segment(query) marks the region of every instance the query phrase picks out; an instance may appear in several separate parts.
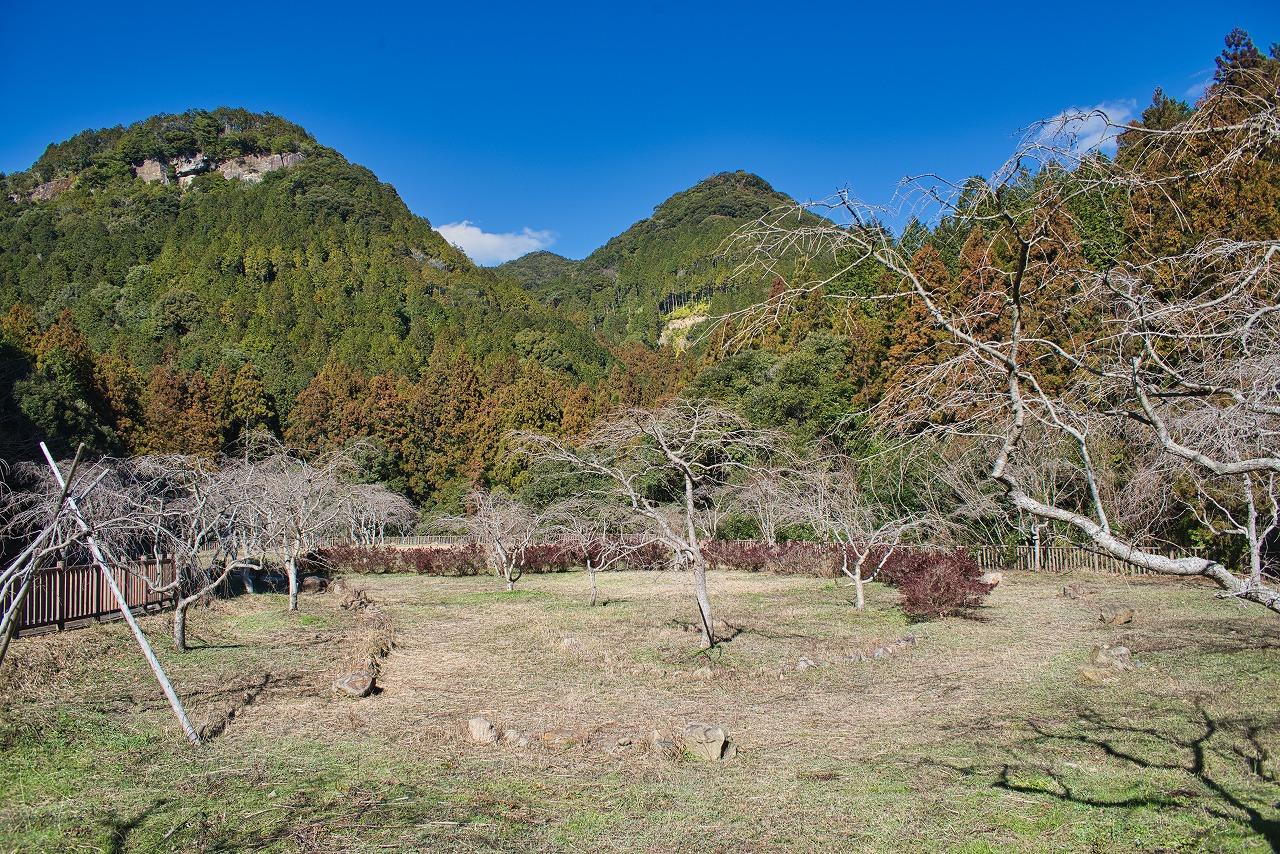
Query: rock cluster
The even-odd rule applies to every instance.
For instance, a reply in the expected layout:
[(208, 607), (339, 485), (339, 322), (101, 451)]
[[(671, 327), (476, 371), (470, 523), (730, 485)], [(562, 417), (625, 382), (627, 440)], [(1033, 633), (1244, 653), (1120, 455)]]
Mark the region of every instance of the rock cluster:
[(723, 727), (704, 723), (693, 722), (686, 725), (683, 734), (683, 739), (686, 750), (696, 758), (706, 761), (728, 761), (736, 756), (736, 746), (730, 741)]

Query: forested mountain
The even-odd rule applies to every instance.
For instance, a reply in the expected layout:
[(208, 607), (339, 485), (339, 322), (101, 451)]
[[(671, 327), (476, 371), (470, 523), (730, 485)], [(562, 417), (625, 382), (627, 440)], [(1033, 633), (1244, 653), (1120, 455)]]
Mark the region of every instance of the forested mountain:
[(513, 282), (476, 267), (402, 203), (395, 190), (282, 118), (227, 109), (155, 117), (126, 128), (87, 131), (48, 149), (29, 171), (7, 176), (0, 204), (0, 311), (6, 311), (0, 380), (5, 457), (29, 453), (38, 434), (65, 444), (83, 439), (102, 451), (213, 450), (233, 440), (247, 426), (289, 427), (294, 402), (318, 374), (345, 369), (415, 383), (445, 364), (465, 357), (483, 375), (482, 398), (532, 372), (544, 390), (593, 383), (621, 363), (597, 338), (531, 298)]
[(652, 216), (638, 222), (577, 263), (548, 252), (535, 252), (500, 266), (498, 271), (515, 279), (550, 306), (560, 307), (613, 342), (680, 343), (686, 330), (699, 318), (740, 307), (763, 296), (759, 281), (733, 281), (733, 262), (722, 254), (722, 242), (739, 227), (792, 200), (755, 175), (739, 171), (715, 175), (657, 205)]
[[(874, 295), (898, 289), (884, 268), (827, 255), (779, 260), (792, 267), (740, 277), (730, 234), (791, 201), (757, 175), (722, 172), (680, 193), (580, 262), (539, 251), (493, 269), (478, 268), (406, 207), (393, 189), (281, 118), (222, 108), (152, 118), (126, 128), (89, 131), (50, 148), (29, 170), (3, 178), (0, 226), (0, 458), (29, 456), (38, 437), (49, 437), (63, 451), (82, 440), (98, 452), (216, 452), (232, 447), (248, 428), (269, 428), (305, 449), (319, 450), (362, 438), (373, 440), (365, 471), (429, 506), (454, 506), (471, 483), (520, 487), (524, 463), (509, 454), (504, 437), (513, 427), (573, 435), (618, 406), (646, 404), (680, 389), (731, 403), (758, 423), (856, 443), (885, 389), (908, 386), (913, 370), (945, 353), (948, 344), (919, 303), (830, 299), (835, 291)], [(895, 241), (936, 292), (957, 303), (983, 300), (983, 217), (965, 213), (925, 227), (912, 222)], [(1111, 201), (1095, 192), (1071, 195), (1080, 264), (1099, 270), (1151, 247), (1175, 246), (1195, 229), (1176, 220), (1128, 221), (1113, 215)], [(1275, 234), (1277, 183), (1269, 176), (1236, 187), (1231, 205), (1200, 201), (1190, 189), (1183, 204), (1207, 219), (1231, 215), (1263, 234)], [(845, 272), (741, 335), (735, 321), (699, 327), (700, 320), (757, 302), (785, 285), (828, 280), (823, 264)], [(1198, 105), (1157, 94), (1139, 123), (1161, 129), (1212, 105), (1213, 88)], [(1242, 34), (1233, 34), (1218, 69), (1275, 65)], [(1015, 188), (1031, 197), (1049, 182), (1075, 181), (1071, 171), (1046, 169)], [(1116, 158), (1131, 156), (1122, 136)], [(1067, 322), (1088, 326), (1064, 309)]]

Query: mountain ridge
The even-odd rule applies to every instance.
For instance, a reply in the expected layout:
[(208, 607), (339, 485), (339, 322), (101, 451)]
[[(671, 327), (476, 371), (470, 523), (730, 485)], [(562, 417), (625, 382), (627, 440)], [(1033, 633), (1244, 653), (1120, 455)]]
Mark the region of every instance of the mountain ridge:
[(794, 200), (773, 188), (766, 180), (750, 172), (739, 170), (716, 173), (658, 203), (650, 216), (637, 221), (578, 262), (545, 252), (532, 253), (494, 268), (502, 274), (511, 277), (550, 306), (565, 309), (615, 343), (636, 342), (659, 347), (673, 311), (705, 301), (709, 312), (729, 310), (762, 296), (760, 283), (731, 281), (733, 270), (721, 252), (723, 241), (737, 229), (781, 205), (794, 204)]

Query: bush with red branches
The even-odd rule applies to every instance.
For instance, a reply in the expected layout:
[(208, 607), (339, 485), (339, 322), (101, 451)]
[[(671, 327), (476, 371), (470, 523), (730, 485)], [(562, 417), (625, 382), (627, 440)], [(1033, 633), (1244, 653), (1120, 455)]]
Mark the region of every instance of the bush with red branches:
[(893, 552), (876, 579), (899, 589), (902, 595), (902, 609), (914, 619), (924, 620), (960, 614), (979, 606), (993, 587), (981, 581), (982, 571), (975, 561), (961, 549), (951, 552), (936, 552), (908, 549)]
[[(887, 554), (885, 547), (873, 551), (864, 562), (864, 578), (893, 586), (902, 593), (902, 609), (913, 619), (924, 620), (960, 614), (979, 606), (992, 587), (981, 582), (982, 569), (964, 551), (942, 552), (900, 547)], [(313, 554), (311, 566), (349, 573), (413, 573), (435, 576), (476, 576), (490, 573), (483, 549), (475, 544), (440, 547), (399, 548), (349, 545), (327, 547)], [(850, 551), (850, 565), (857, 556), (846, 546), (794, 541), (770, 545), (762, 541), (716, 541), (702, 543), (703, 554), (712, 566), (719, 569), (834, 578), (840, 576), (843, 551)], [(518, 561), (523, 572), (534, 574), (564, 572), (583, 566), (585, 555), (582, 545), (555, 542), (526, 546)], [(669, 552), (658, 543), (647, 543), (635, 547), (612, 569), (661, 570), (671, 567)], [(586, 545), (596, 566), (601, 564), (618, 544), (600, 541)]]

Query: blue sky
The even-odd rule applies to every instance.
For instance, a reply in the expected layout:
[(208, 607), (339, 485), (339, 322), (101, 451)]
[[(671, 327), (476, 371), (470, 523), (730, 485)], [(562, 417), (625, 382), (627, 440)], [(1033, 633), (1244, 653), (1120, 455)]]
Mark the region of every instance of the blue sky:
[(0, 78), (7, 119), (0, 133), (0, 171), (25, 169), (49, 143), (80, 131), (193, 107), (240, 106), (284, 115), (395, 186), (412, 209), (439, 227), (450, 223), (483, 262), (540, 245), (580, 258), (678, 191), (717, 171), (747, 168), (798, 198), (817, 198), (847, 184), (871, 201), (887, 201), (902, 175), (929, 170), (958, 178), (994, 169), (1011, 149), (1019, 128), (1073, 106), (1140, 110), (1157, 84), (1182, 97), (1205, 82), (1227, 31), (1243, 25), (1263, 49), (1280, 38), (1280, 3), (1093, 3), (1008, 5), (901, 3), (804, 3), (452, 4), (254, 4), (225, 6), (16, 4), (3, 0)]

